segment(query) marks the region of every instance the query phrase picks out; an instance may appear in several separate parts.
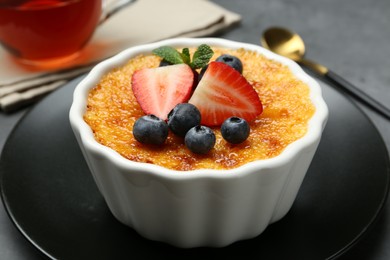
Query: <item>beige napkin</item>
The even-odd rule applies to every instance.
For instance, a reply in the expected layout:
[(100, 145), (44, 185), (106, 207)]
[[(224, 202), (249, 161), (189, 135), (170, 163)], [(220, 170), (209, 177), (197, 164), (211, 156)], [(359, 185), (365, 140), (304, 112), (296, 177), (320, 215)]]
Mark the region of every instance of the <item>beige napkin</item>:
[(22, 66), (14, 61), (5, 50), (0, 48), (0, 108), (4, 111), (11, 111), (35, 101), (40, 97), (65, 83), (70, 79), (87, 72), (97, 62), (113, 55), (129, 47), (136, 45), (174, 37), (197, 37), (210, 35), (240, 22), (240, 15), (229, 11), (211, 2), (204, 0), (138, 0), (114, 15), (98, 27), (92, 39), (77, 59), (54, 70), (36, 70)]

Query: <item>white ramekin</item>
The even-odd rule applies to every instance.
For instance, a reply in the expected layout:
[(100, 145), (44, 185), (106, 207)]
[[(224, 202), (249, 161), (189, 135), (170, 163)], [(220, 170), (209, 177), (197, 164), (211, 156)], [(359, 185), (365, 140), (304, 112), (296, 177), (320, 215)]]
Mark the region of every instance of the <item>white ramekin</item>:
[[(121, 222), (131, 227), (144, 237), (180, 247), (198, 247), (202, 246), (219, 247), (228, 245), (236, 241), (256, 237), (270, 224), (282, 218), (290, 209), (317, 148), (328, 116), (328, 109), (323, 99), (319, 84), (310, 77), (294, 62), (255, 45), (214, 38), (177, 38), (130, 48), (99, 64), (79, 83), (74, 92), (73, 101), (70, 111), (70, 121), (72, 128), (97, 185), (113, 215)], [(97, 84), (102, 76), (111, 70), (126, 63), (131, 58), (141, 53), (149, 53), (154, 49), (163, 45), (182, 47), (198, 46), (202, 43), (235, 49), (242, 48), (255, 51), (288, 66), (297, 77), (309, 85), (311, 99), (317, 109), (309, 122), (308, 130), (305, 136), (291, 144), (278, 156), (270, 159), (256, 161), (232, 170), (212, 170), (206, 169), (182, 172), (172, 170), (151, 164), (134, 162), (126, 159), (113, 150), (95, 141), (92, 131), (82, 117), (86, 110), (88, 91)]]

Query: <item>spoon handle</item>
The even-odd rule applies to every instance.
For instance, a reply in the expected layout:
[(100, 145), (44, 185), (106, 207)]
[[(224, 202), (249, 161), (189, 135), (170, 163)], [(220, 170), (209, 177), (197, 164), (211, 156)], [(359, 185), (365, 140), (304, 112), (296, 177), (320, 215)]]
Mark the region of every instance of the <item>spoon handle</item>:
[(326, 79), (343, 90), (371, 108), (382, 115), (388, 119), (390, 119), (390, 112), (389, 108), (386, 107), (374, 99), (369, 96), (365, 93), (343, 78), (337, 74), (330, 70), (328, 70), (324, 75)]
[(302, 65), (310, 69), (316, 73), (322, 76), (335, 86), (352, 96), (361, 102), (368, 106), (375, 111), (390, 120), (390, 109), (386, 107), (349, 82), (334, 72), (330, 70), (326, 67), (320, 64), (311, 61), (306, 59), (302, 59), (298, 61)]

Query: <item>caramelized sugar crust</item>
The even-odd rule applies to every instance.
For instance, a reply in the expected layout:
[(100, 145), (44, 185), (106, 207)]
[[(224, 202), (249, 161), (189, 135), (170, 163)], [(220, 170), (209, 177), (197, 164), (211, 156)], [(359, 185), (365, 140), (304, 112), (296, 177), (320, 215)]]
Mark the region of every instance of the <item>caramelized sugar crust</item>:
[(256, 90), (263, 104), (264, 109), (263, 113), (250, 123), (251, 130), (250, 135), (244, 143), (237, 145), (228, 144), (222, 137), (218, 127), (213, 129), (216, 135), (216, 145), (208, 155), (197, 155), (190, 152), (185, 146), (182, 138), (176, 136), (170, 132), (166, 144), (158, 147), (150, 146), (139, 143), (133, 137), (132, 130), (135, 120), (144, 115), (132, 92), (131, 83), (132, 74), (137, 70), (146, 67), (157, 67), (161, 58), (151, 55), (140, 55), (130, 60), (127, 64), (108, 73), (101, 80), (89, 93), (87, 110), (83, 118), (92, 128), (96, 140), (100, 143), (113, 149), (126, 158), (133, 161), (156, 164), (171, 169), (185, 171), (197, 169), (232, 169), (253, 161), (276, 157), (290, 144), (301, 137), (306, 133), (309, 120), (316, 110), (309, 97), (309, 87), (293, 75), (287, 67), (275, 61), (270, 60), (260, 54), (241, 49), (235, 50), (213, 48), (215, 53), (212, 61), (222, 54), (229, 54), (237, 56), (241, 59), (244, 68), (243, 74)]

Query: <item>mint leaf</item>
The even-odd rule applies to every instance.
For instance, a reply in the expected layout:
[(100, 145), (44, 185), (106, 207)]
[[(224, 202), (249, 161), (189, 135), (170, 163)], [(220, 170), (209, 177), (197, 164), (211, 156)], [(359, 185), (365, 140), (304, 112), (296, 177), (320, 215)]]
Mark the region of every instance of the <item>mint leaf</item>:
[(179, 64), (184, 63), (183, 57), (182, 56), (175, 48), (168, 46), (162, 46), (152, 51), (155, 55), (159, 56), (170, 63), (175, 64)]
[(192, 58), (192, 63), (191, 60), (189, 48), (183, 48), (181, 53), (173, 47), (167, 46), (163, 46), (153, 50), (152, 52), (166, 61), (172, 64), (180, 64), (184, 63), (188, 65), (193, 69), (199, 69), (207, 65), (214, 53), (210, 47), (210, 46), (203, 44), (197, 48)]
[(203, 44), (198, 47), (198, 49), (194, 52), (192, 63), (190, 64), (191, 68), (196, 69), (198, 69), (204, 67), (209, 61), (213, 55), (214, 52), (213, 51), (208, 45), (204, 44)]
[(181, 55), (184, 62), (184, 63), (189, 64), (190, 64), (190, 53), (189, 48), (183, 48), (182, 53), (182, 55)]

